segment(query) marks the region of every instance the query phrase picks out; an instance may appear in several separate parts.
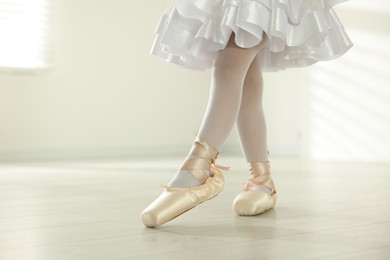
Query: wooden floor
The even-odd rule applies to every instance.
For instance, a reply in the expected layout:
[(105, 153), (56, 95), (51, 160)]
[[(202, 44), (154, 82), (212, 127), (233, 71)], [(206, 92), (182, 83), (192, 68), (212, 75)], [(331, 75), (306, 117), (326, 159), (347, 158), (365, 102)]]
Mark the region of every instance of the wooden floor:
[(138, 160), (129, 159), (53, 162), (0, 163), (0, 260), (63, 260), (153, 259), (279, 259), (329, 259), (333, 260), (350, 259), (390, 259), (390, 164), (338, 163), (305, 163), (295, 160), (272, 159), (272, 173), (277, 186), (279, 197), (276, 208), (257, 217), (237, 217), (230, 206), (235, 196), (241, 189), (241, 184), (247, 177), (245, 161), (238, 158), (225, 158), (219, 162), (233, 167), (226, 174), (226, 185), (224, 191), (215, 199), (201, 205), (158, 229), (143, 228), (139, 212), (161, 192), (160, 184), (167, 182), (181, 162), (179, 158), (146, 158)]

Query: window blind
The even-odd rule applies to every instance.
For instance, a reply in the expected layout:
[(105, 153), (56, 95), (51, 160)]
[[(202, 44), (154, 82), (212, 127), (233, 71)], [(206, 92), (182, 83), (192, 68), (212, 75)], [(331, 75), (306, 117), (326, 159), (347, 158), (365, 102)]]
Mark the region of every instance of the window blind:
[(0, 68), (15, 69), (36, 69), (47, 68), (49, 65), (49, 47), (48, 43), (49, 37), (49, 15), (48, 0), (0, 0)]

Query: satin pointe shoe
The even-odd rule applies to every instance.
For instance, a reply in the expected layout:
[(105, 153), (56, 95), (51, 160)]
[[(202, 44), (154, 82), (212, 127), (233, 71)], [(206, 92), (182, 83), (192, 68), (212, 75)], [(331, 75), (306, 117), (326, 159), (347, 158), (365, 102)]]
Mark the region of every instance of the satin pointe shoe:
[[(276, 203), (277, 196), (275, 186), (273, 181), (270, 177), (270, 166), (269, 161), (261, 163), (249, 163), (249, 167), (252, 178), (248, 180), (244, 183), (243, 192), (238, 195), (235, 199), (233, 203), (233, 208), (237, 215), (244, 216), (252, 216), (260, 214), (274, 207)], [(262, 185), (267, 187), (271, 190), (270, 194), (260, 189)]]
[(156, 227), (165, 223), (173, 219), (187, 211), (204, 202), (217, 196), (222, 190), (224, 186), (224, 178), (220, 170), (228, 170), (228, 168), (215, 164), (215, 160), (220, 152), (210, 146), (203, 140), (197, 137), (189, 154), (182, 165), (179, 170), (187, 170), (203, 184), (199, 186), (188, 188), (178, 188), (164, 187), (164, 190), (160, 196), (154, 201), (142, 212), (141, 216), (144, 226), (151, 228)]

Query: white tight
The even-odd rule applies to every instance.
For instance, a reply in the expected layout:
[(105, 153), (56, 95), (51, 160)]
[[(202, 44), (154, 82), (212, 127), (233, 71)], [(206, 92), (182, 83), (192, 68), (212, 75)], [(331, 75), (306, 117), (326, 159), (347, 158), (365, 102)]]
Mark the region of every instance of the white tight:
[[(252, 48), (240, 48), (234, 42), (234, 34), (225, 49), (219, 53), (214, 67), (210, 91), (210, 95), (206, 112), (198, 136), (219, 151), (236, 122), (243, 152), (248, 162), (263, 162), (268, 160), (266, 136), (266, 128), (262, 105), (263, 82), (261, 70), (256, 57), (259, 53), (261, 49), (262, 43)], [(168, 185), (170, 187), (188, 187), (200, 185), (201, 183), (187, 171), (178, 171)]]
[(264, 162), (268, 160), (267, 135), (266, 123), (264, 114), (262, 101), (263, 91), (263, 77), (257, 59), (255, 59), (251, 65), (246, 76), (243, 88), (243, 95), (241, 101), (241, 105), (237, 120), (237, 125), (241, 146), (246, 159), (249, 162)]
[(220, 52), (217, 59), (214, 67), (209, 100), (207, 109), (198, 135), (211, 146), (219, 150), (229, 134), (235, 123), (237, 123), (241, 146), (248, 162), (262, 162), (266, 161), (268, 157), (267, 153), (266, 130), (265, 120), (262, 105), (263, 82), (261, 70), (259, 66), (257, 57), (261, 48), (261, 44), (252, 48), (241, 48), (237, 47), (232, 36), (225, 50)]

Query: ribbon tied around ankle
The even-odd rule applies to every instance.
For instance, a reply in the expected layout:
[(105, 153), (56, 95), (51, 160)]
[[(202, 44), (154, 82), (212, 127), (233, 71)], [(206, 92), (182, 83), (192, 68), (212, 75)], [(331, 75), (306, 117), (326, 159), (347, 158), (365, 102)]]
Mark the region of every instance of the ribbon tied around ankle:
[(275, 186), (273, 181), (270, 177), (270, 168), (268, 160), (267, 162), (261, 163), (249, 163), (250, 169), (250, 173), (252, 177), (251, 179), (247, 180), (244, 184), (244, 191), (253, 191), (256, 186), (263, 185), (267, 187), (272, 190), (272, 194), (277, 192), (276, 191)]

